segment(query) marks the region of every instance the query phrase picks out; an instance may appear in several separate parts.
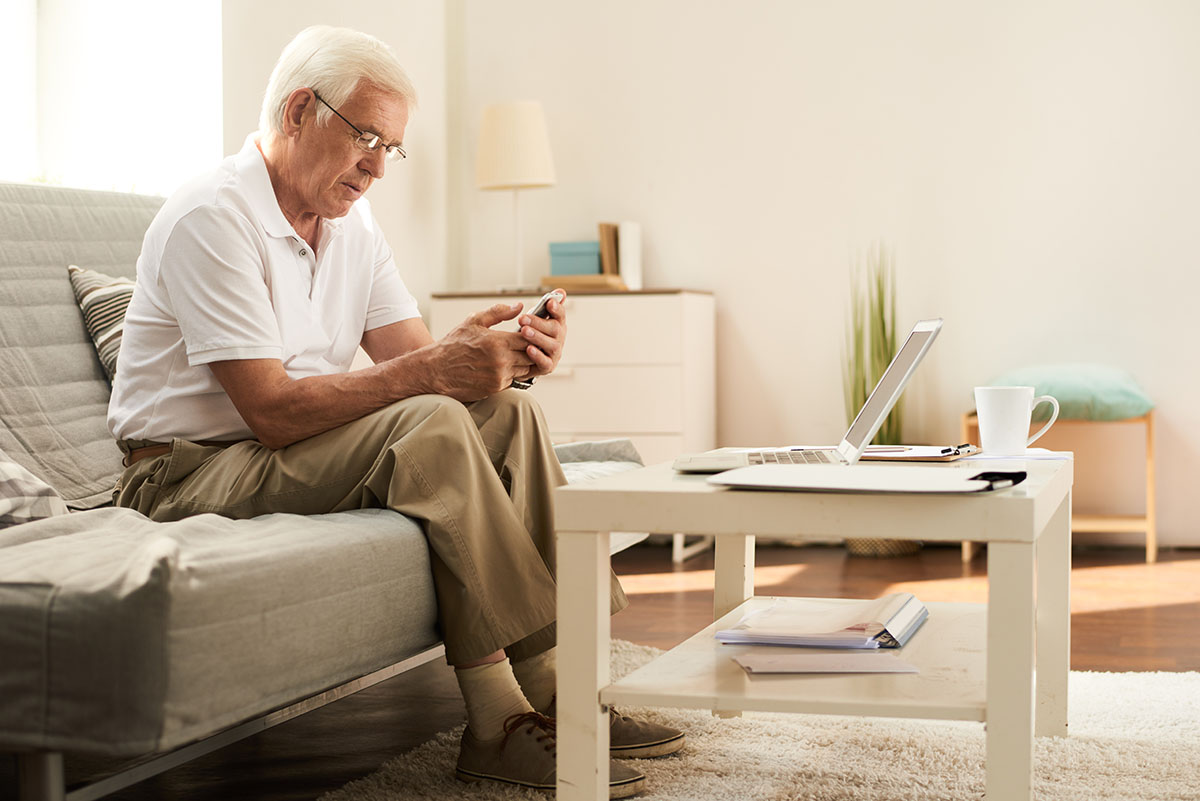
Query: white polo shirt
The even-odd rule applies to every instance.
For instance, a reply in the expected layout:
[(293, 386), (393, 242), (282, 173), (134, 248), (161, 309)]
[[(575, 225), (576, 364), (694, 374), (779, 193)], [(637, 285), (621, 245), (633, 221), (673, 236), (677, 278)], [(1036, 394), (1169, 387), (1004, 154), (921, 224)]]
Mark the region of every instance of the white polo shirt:
[(190, 182), (168, 199), (149, 227), (137, 265), (136, 285), (127, 315), (108, 416), (109, 429), (116, 438), (169, 441), (174, 437), (192, 440), (250, 439), (254, 436), (207, 365), (217, 360), (278, 358), (291, 378), (347, 372), (365, 331), (418, 316), (417, 303), (401, 281), (390, 250), (364, 199), (358, 200), (346, 217), (322, 221), (318, 255), (298, 236), (280, 209), (253, 134), (239, 153), (224, 160), (217, 169)]

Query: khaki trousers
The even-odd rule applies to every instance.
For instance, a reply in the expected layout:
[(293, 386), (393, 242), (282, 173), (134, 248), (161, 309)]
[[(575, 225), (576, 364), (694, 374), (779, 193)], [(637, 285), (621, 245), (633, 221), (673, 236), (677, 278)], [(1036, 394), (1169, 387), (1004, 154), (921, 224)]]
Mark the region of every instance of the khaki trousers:
[[(545, 651), (555, 644), (555, 545), (551, 491), (565, 482), (539, 407), (527, 392), (508, 390), (469, 405), (435, 394), (404, 399), (353, 422), (274, 451), (253, 440), (220, 447), (174, 439), (168, 453), (140, 460), (125, 470), (114, 493), (114, 501), (159, 521), (172, 521), (204, 512), (243, 519), (274, 512), (315, 514), (363, 508), (387, 507), (419, 521), (429, 542), (441, 631), (451, 665), (474, 661), (503, 648), (514, 662)], [(612, 578), (612, 612), (628, 603), (614, 574)], [(152, 443), (126, 440), (123, 450)]]

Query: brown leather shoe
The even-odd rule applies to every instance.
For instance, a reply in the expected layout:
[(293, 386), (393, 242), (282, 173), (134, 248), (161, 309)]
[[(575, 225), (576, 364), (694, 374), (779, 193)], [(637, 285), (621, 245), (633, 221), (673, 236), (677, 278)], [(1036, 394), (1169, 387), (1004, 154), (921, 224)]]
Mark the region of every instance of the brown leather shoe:
[[(533, 711), (510, 716), (504, 723), (504, 736), (491, 740), (479, 740), (468, 728), (464, 730), (456, 770), (456, 777), (467, 782), (490, 780), (553, 793), (556, 788), (556, 736), (554, 720)], [(610, 799), (618, 799), (636, 795), (645, 789), (645, 776), (626, 765), (610, 761)]]
[[(668, 755), (679, 751), (685, 743), (685, 733), (670, 727), (622, 715), (610, 706), (610, 757), (615, 758), (654, 758)], [(556, 695), (545, 712), (546, 716), (553, 718), (556, 713)]]

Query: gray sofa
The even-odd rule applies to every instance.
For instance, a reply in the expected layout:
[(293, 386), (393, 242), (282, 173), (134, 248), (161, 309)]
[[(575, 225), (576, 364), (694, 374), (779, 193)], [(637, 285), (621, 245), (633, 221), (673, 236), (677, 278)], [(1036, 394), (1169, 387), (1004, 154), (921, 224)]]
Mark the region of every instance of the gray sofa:
[[(19, 755), (19, 798), (92, 798), (130, 783), (130, 776), (116, 776), (88, 789), (63, 789), (62, 753), (122, 756), (166, 753), (195, 755), (250, 732), (299, 712), (441, 655), (426, 543), (417, 523), (389, 510), (367, 510), (309, 517), (275, 514), (241, 522), (207, 515), (161, 525), (129, 510), (106, 507), (121, 459), (105, 425), (109, 386), (84, 326), (67, 278), (66, 265), (74, 264), (114, 275), (132, 276), (142, 237), (161, 198), (0, 183), (0, 450), (58, 490), (75, 511), (67, 515), (0, 529), (0, 751)], [(627, 469), (640, 461), (628, 442), (569, 445), (558, 452), (571, 480)], [(132, 779), (154, 772), (143, 768)]]

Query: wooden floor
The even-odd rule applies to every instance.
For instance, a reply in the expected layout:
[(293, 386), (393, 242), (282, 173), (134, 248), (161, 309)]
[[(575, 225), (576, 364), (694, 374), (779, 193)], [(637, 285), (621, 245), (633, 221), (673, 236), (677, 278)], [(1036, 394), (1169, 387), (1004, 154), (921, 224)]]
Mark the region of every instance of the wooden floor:
[[(1163, 551), (1157, 564), (1146, 565), (1141, 552), (1130, 549), (1076, 549), (1072, 559), (1072, 669), (1097, 671), (1200, 671), (1200, 550)], [(963, 566), (958, 548), (927, 548), (913, 556), (888, 559), (853, 557), (842, 546), (759, 547), (756, 554), (755, 592), (760, 595), (805, 595), (825, 597), (872, 598), (894, 591), (909, 591), (926, 601), (987, 602), (986, 553)], [(666, 554), (656, 555), (653, 548), (638, 548), (614, 557), (614, 565), (631, 600), (631, 607), (613, 618), (613, 637), (669, 649), (712, 621), (712, 551), (688, 561), (686, 568), (675, 570)]]
[[(463, 721), (463, 708), (451, 670), (434, 662), (108, 797), (114, 801), (229, 801), (236, 798), (269, 801), (305, 801), (374, 771), (382, 762)], [(1072, 562), (1072, 668), (1078, 670), (1127, 671), (1193, 671), (1200, 666), (1200, 550), (1164, 551), (1158, 564), (1145, 566), (1137, 550), (1076, 550)], [(850, 557), (841, 546), (760, 546), (757, 553), (756, 590), (759, 594), (870, 597), (901, 589), (913, 591), (925, 601), (984, 601), (986, 596), (986, 557), (962, 566), (957, 548), (927, 548), (915, 556), (889, 559)], [(671, 565), (668, 548), (643, 544), (615, 557), (614, 565), (631, 599), (631, 607), (613, 618), (613, 636), (666, 649), (711, 622), (712, 554), (700, 555), (681, 569)], [(68, 759), (68, 773), (76, 779), (93, 774), (100, 766)], [(0, 762), (0, 788), (8, 787), (14, 766)]]

